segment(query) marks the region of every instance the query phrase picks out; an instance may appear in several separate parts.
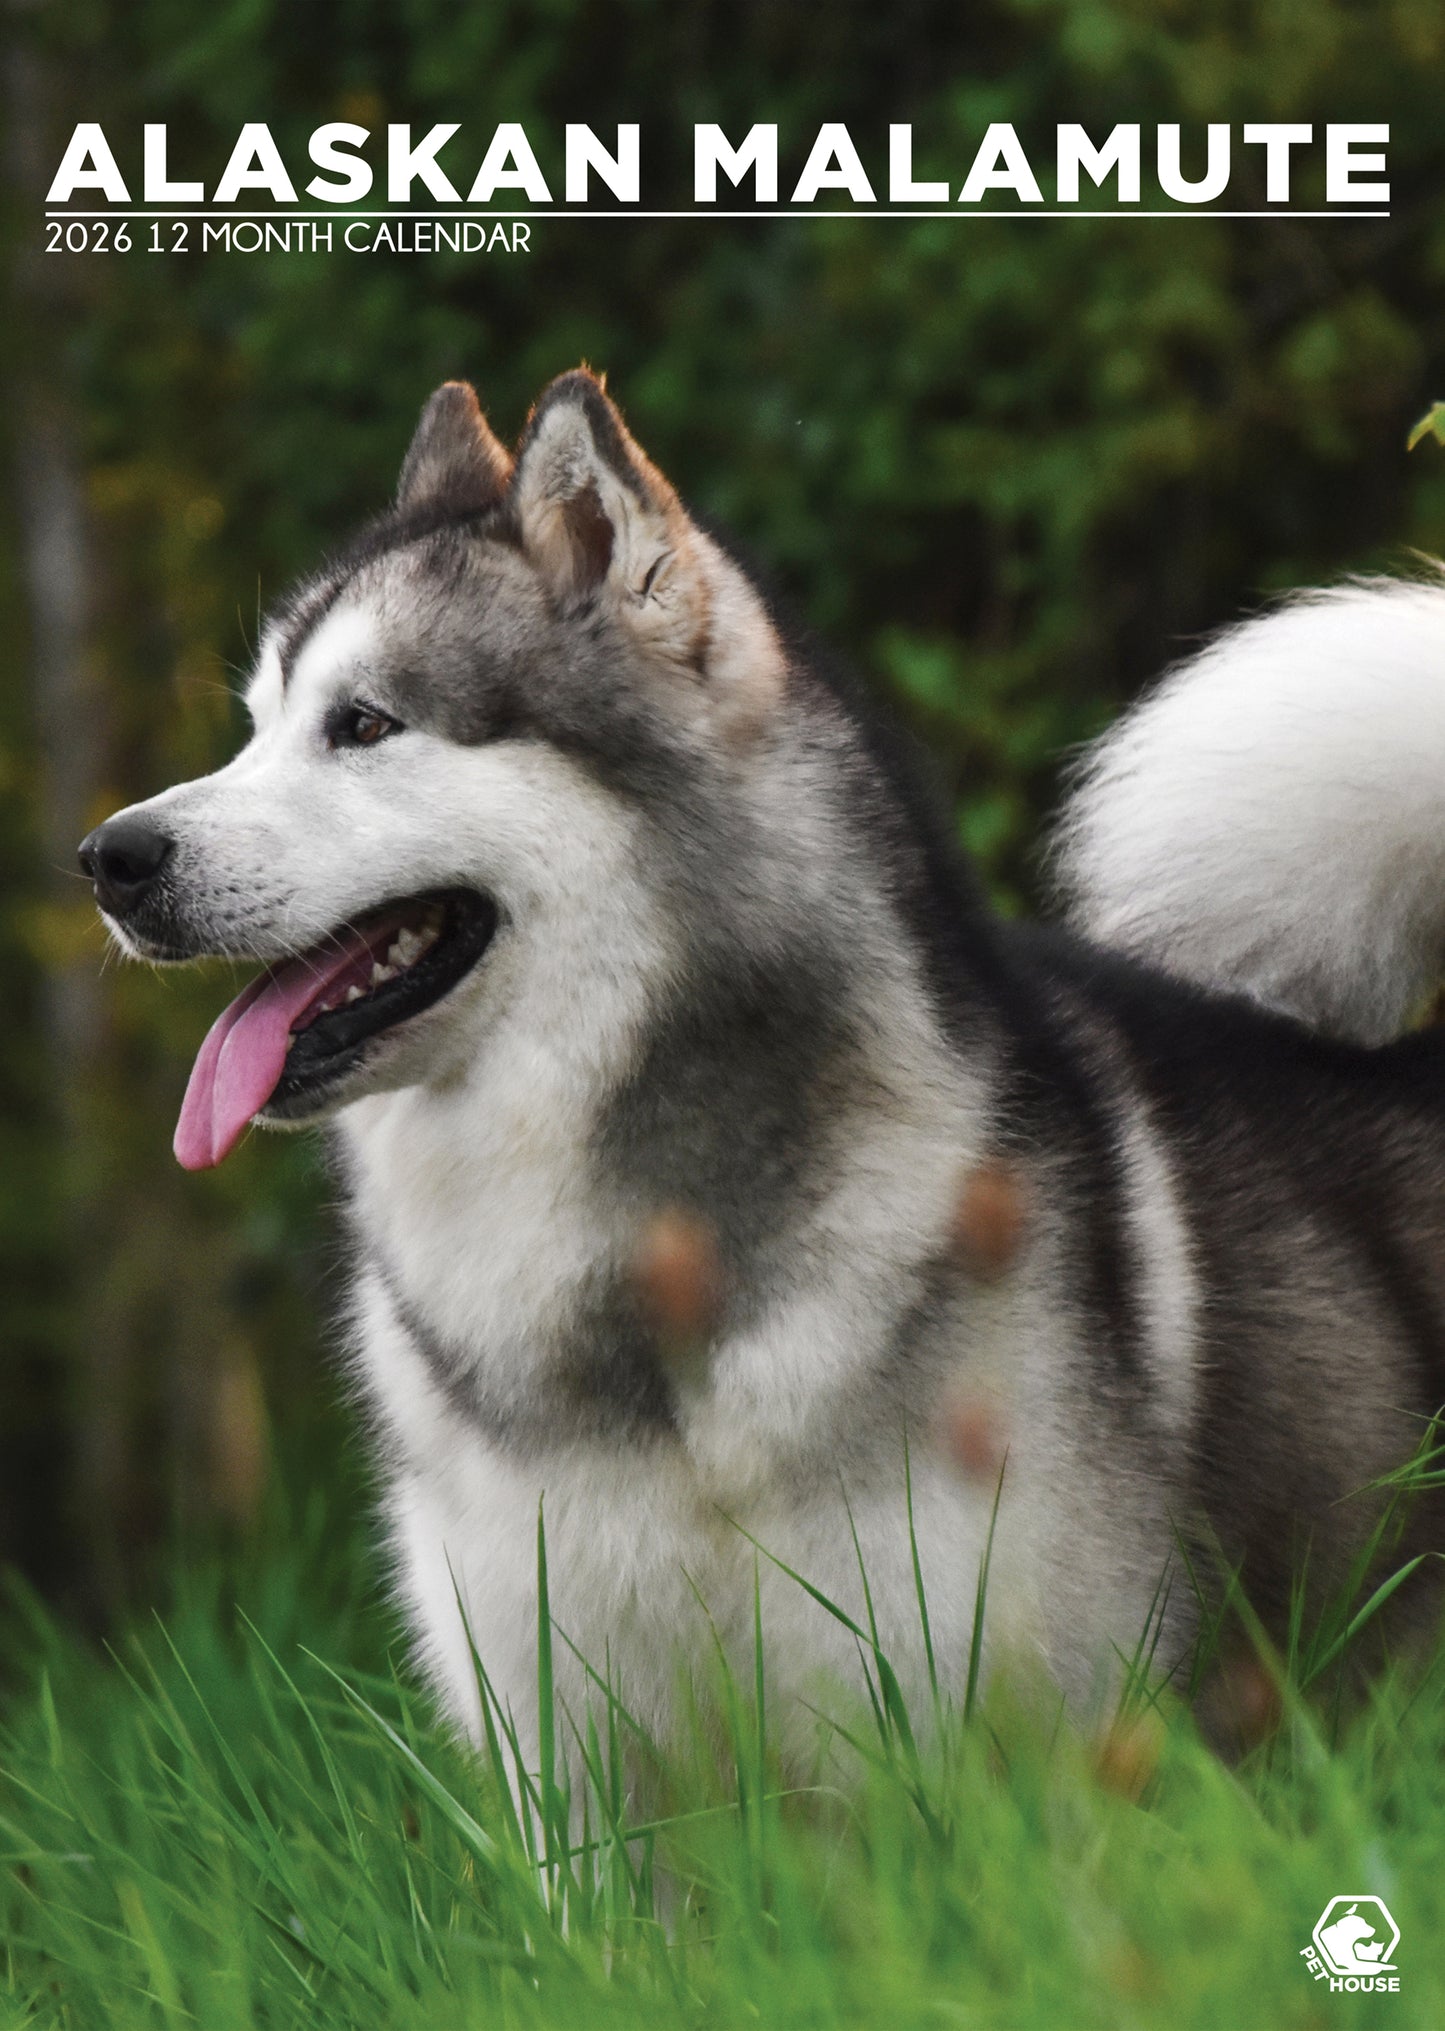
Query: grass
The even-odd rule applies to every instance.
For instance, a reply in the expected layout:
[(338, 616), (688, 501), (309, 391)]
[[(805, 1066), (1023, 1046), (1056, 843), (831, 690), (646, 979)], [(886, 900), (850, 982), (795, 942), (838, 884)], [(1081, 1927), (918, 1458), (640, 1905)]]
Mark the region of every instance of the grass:
[[(857, 1783), (789, 1792), (778, 1779), (762, 1724), (767, 1656), (759, 1645), (745, 1682), (718, 1675), (726, 1754), (698, 1746), (665, 1774), (657, 1818), (634, 1827), (615, 1776), (629, 1719), (607, 1704), (568, 1763), (562, 1717), (545, 1717), (542, 1767), (515, 1803), (504, 1784), (505, 1716), (475, 1759), (434, 1725), (424, 1698), (391, 1653), (361, 1533), (337, 1530), (318, 1497), (243, 1555), (178, 1561), (163, 1620), (141, 1622), (103, 1654), (16, 1593), (7, 1626), (10, 1691), (0, 1719), (0, 2026), (409, 2030), (486, 2026), (1018, 2026), (1058, 2031), (1390, 2025), (1445, 2023), (1445, 1662), (1386, 1669), (1346, 1711), (1331, 1690), (1343, 1652), (1332, 1634), (1286, 1659), (1275, 1695), (1280, 1724), (1232, 1767), (1205, 1748), (1189, 1712), (1136, 1686), (1105, 1739), (1086, 1739), (1006, 1684), (971, 1686), (938, 1730), (908, 1715), (870, 1628), (856, 1631), (874, 1694), (855, 1735)], [(1401, 1928), (1398, 1995), (1328, 1994), (1299, 1955), (1331, 1896), (1381, 1894)]]

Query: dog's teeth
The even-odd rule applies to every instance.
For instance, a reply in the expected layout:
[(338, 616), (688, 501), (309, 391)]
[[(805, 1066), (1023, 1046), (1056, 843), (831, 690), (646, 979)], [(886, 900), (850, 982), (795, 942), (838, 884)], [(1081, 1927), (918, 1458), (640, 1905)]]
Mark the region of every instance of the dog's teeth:
[(424, 948), (423, 938), (409, 929), (402, 929), (387, 954), (389, 962), (400, 967), (410, 966)]
[(353, 985), (346, 991), (345, 1002), (349, 1004), (363, 998), (363, 989), (358, 985)]
[(379, 963), (374, 963), (371, 970), (370, 985), (374, 988), (390, 981), (396, 977), (395, 969), (389, 966), (384, 966)]

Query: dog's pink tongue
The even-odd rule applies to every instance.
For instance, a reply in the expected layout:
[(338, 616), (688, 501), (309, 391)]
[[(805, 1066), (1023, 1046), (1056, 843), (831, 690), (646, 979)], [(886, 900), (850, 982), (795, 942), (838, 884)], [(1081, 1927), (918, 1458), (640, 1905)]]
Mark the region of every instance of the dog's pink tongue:
[(180, 1113), (173, 1146), (178, 1162), (189, 1171), (218, 1166), (236, 1145), (253, 1116), (264, 1106), (280, 1080), (286, 1059), (288, 1038), (299, 1016), (368, 951), (364, 939), (329, 954), (322, 964), (305, 956), (260, 975), (223, 1011), (207, 1034), (193, 1068)]

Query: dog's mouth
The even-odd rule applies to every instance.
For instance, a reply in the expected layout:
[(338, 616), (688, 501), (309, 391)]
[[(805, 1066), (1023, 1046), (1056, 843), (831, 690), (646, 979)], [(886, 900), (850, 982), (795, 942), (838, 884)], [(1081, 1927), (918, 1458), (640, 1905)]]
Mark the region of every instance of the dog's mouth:
[(190, 1171), (213, 1167), (225, 1159), (258, 1113), (279, 1121), (312, 1113), (332, 1089), (359, 1064), (366, 1044), (438, 1002), (477, 964), (493, 938), (498, 922), (495, 904), (473, 890), (445, 890), (379, 906), (296, 958), (267, 969), (222, 1012), (201, 1046), (185, 1096), (173, 1146), (179, 1162)]

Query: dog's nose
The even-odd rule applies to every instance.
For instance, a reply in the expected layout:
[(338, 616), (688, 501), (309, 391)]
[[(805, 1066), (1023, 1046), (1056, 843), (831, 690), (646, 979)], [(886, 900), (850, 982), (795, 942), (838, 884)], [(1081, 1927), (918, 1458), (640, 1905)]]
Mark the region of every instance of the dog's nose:
[(122, 917), (136, 907), (150, 889), (174, 846), (173, 840), (144, 817), (123, 815), (104, 822), (89, 834), (77, 849), (81, 868), (92, 881), (97, 902), (111, 916)]

